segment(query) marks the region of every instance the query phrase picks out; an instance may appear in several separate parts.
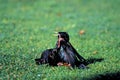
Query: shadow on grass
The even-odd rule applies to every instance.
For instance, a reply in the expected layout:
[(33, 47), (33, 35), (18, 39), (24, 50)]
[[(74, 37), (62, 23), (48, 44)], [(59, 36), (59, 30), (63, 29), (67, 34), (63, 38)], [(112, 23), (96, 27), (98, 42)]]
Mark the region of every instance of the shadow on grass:
[(80, 80), (120, 80), (120, 72), (113, 72), (115, 73), (111, 73), (99, 74), (89, 78), (83, 78)]
[(110, 73), (108, 72), (106, 73), (93, 75), (89, 77), (82, 77), (82, 78), (78, 76), (72, 76), (68, 77), (68, 76), (62, 78), (61, 80), (120, 80), (120, 72), (116, 72)]
[(88, 58), (86, 61), (85, 65), (94, 64), (92, 63), (100, 62), (104, 60), (104, 58)]

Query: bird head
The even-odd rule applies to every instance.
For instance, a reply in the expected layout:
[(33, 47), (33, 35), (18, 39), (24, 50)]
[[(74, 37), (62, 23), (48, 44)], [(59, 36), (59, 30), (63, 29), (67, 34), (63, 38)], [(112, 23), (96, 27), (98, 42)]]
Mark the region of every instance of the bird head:
[(69, 36), (67, 32), (55, 32), (56, 36), (58, 36), (58, 41), (63, 40), (67, 42), (69, 42)]

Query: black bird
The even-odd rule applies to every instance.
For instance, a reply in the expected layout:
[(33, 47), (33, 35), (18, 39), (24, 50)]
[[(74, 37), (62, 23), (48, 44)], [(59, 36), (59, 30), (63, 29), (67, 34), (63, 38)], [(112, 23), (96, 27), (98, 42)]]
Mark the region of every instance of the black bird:
[(53, 48), (54, 49), (48, 49), (42, 52), (41, 57), (36, 59), (35, 60), (36, 64), (38, 65), (47, 64), (51, 66), (57, 66), (57, 63), (61, 61), (60, 58), (59, 54), (57, 54), (57, 49)]
[(59, 32), (57, 33), (58, 37), (58, 40), (56, 44), (57, 51), (60, 56), (61, 59), (63, 63), (67, 63), (70, 64), (74, 69), (75, 66), (81, 68), (86, 68), (86, 65), (85, 67), (84, 63), (86, 60), (80, 55), (79, 54), (71, 44), (69, 41), (69, 36), (67, 32)]

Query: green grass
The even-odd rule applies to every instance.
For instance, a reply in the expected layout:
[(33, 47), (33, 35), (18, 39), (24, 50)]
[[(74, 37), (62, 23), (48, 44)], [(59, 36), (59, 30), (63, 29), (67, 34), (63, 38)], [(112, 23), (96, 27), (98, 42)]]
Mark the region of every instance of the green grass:
[[(120, 55), (119, 57), (120, 51), (120, 10), (119, 8), (120, 0), (1, 0), (0, 3), (0, 80), (56, 80), (84, 80), (93, 78), (97, 75), (101, 74), (104, 75), (107, 73), (114, 73), (118, 71), (120, 71)], [(96, 62), (88, 65), (89, 69), (79, 69), (69, 70), (68, 68), (64, 67), (46, 67), (45, 65), (41, 66), (39, 66), (35, 65), (34, 59), (40, 57), (42, 51), (46, 49), (55, 47), (55, 45), (57, 38), (53, 36), (52, 35), (54, 31), (65, 31), (69, 33), (70, 35), (70, 41), (72, 44), (83, 57), (87, 59), (92, 58), (96, 58), (98, 59), (103, 58), (104, 60), (100, 62)], [(79, 33), (80, 30), (85, 30), (85, 34), (81, 35)]]

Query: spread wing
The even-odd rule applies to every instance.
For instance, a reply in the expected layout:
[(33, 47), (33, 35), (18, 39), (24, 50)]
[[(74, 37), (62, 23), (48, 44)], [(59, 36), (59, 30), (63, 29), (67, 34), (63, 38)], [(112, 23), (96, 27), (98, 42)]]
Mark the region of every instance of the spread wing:
[(79, 54), (71, 44), (70, 42), (67, 42), (67, 46), (68, 45), (70, 50), (74, 52), (77, 58), (82, 62), (87, 61), (80, 55)]

